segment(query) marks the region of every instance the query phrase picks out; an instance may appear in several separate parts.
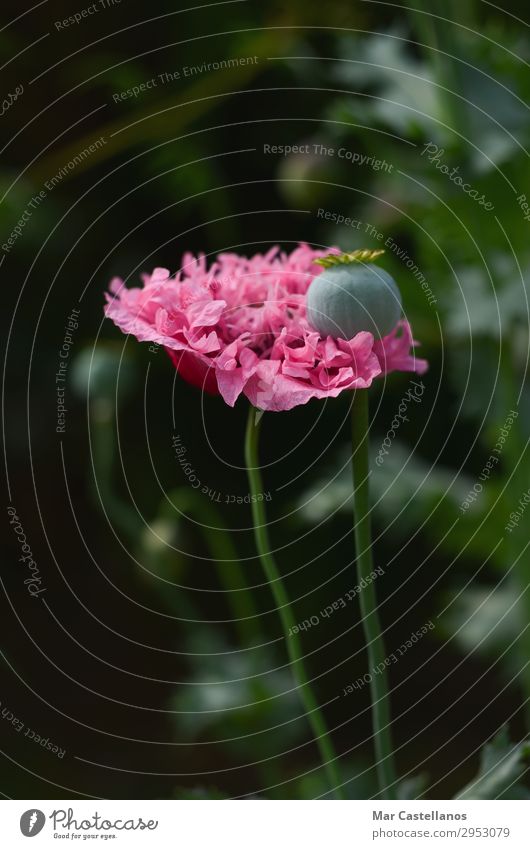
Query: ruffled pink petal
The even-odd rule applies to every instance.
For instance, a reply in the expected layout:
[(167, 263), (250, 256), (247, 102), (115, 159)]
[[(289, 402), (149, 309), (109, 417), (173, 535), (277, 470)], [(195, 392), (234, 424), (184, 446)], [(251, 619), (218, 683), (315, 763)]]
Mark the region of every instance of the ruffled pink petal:
[(413, 350), (419, 343), (413, 339), (409, 323), (402, 319), (393, 331), (381, 340), (376, 341), (373, 349), (380, 362), (382, 373), (386, 374), (393, 371), (404, 371), (422, 374), (428, 369), (428, 362), (414, 355)]
[(214, 326), (218, 321), (226, 306), (225, 300), (206, 300), (192, 303), (186, 311), (189, 326), (193, 328), (200, 327)]
[(259, 358), (251, 349), (244, 347), (238, 352), (236, 343), (232, 343), (230, 354), (226, 356), (227, 348), (216, 362), (216, 369), (217, 381), (220, 393), (227, 404), (233, 406), (250, 378), (256, 370), (260, 362)]

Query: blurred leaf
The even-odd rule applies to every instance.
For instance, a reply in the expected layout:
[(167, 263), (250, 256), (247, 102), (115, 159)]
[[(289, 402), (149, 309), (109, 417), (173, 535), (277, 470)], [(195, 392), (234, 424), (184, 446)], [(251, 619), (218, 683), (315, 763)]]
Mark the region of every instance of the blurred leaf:
[[(189, 685), (179, 688), (172, 701), (172, 710), (186, 712), (175, 716), (179, 739), (193, 740), (219, 738), (225, 741), (224, 745), (235, 752), (238, 757), (247, 756), (250, 749), (254, 758), (266, 759), (283, 750), (308, 735), (308, 726), (292, 675), (288, 668), (279, 668), (278, 660), (270, 649), (262, 648), (251, 651), (238, 651), (228, 644), (220, 632), (207, 626), (189, 635), (186, 642), (187, 650), (195, 655)], [(270, 746), (273, 738), (274, 749)]]
[(419, 129), (429, 133), (431, 138), (443, 138), (447, 134), (436, 120), (442, 118), (439, 89), (434, 85), (431, 72), (426, 64), (412, 57), (407, 49), (407, 41), (404, 31), (399, 27), (384, 34), (375, 34), (369, 39), (347, 37), (341, 41), (342, 60), (334, 64), (334, 76), (340, 82), (354, 88), (360, 87), (371, 90), (375, 95), (374, 99), (352, 97), (341, 101), (346, 110), (365, 124), (371, 120), (385, 125), (400, 133), (415, 136)]
[(445, 296), (446, 329), (454, 338), (475, 339), (480, 336), (491, 337), (495, 339), (509, 335), (514, 325), (523, 322), (528, 327), (528, 305), (530, 301), (530, 288), (527, 274), (519, 274), (513, 263), (513, 258), (506, 255), (497, 253), (490, 256), (488, 269), (470, 266), (456, 270), (456, 276), (461, 291), (451, 297)]
[(505, 725), (492, 741), (483, 747), (478, 775), (454, 797), (459, 800), (476, 799), (511, 799), (530, 798), (530, 792), (519, 782), (527, 769), (525, 761), (530, 753), (530, 745), (526, 743), (512, 744), (509, 739), (508, 729)]
[(425, 789), (427, 788), (429, 779), (427, 773), (420, 773), (420, 774), (402, 779), (397, 786), (397, 799), (412, 800), (418, 799)]
[[(411, 534), (421, 526), (421, 533), (436, 544), (438, 549), (458, 558), (465, 552), (466, 557), (487, 558), (497, 546), (500, 535), (499, 525), (491, 513), (488, 521), (483, 520), (494, 503), (498, 512), (503, 509), (498, 497), (501, 481), (490, 480), (477, 500), (463, 515), (460, 508), (477, 479), (442, 465), (430, 463), (396, 438), (382, 465), (377, 467), (372, 461), (372, 474), (370, 480), (371, 497), (375, 515), (388, 534), (401, 541), (410, 541)], [(313, 525), (332, 516), (336, 518), (345, 515), (349, 523), (352, 509), (352, 488), (348, 449), (344, 449), (328, 464), (326, 476), (307, 488), (297, 501), (298, 515), (307, 523)], [(505, 569), (500, 555), (491, 561), (500, 568)], [(372, 441), (372, 456), (375, 457), (377, 440), (374, 434)]]
[[(462, 592), (457, 587), (454, 593), (455, 599), (439, 622), (447, 638), (454, 636), (464, 655), (476, 650), (490, 657), (498, 658), (514, 640), (523, 632), (525, 620), (523, 606), (519, 598), (519, 593), (513, 583), (505, 580), (501, 586), (493, 589), (486, 586), (470, 586)], [(520, 671), (520, 653), (515, 643), (500, 667), (510, 679)]]
[[(371, 490), (375, 510), (381, 514), (387, 524), (399, 517), (399, 524), (395, 531), (401, 536), (406, 536), (440, 503), (446, 503), (452, 510), (460, 504), (473, 484), (472, 480), (440, 465), (433, 466), (416, 453), (412, 454), (404, 443), (396, 439), (380, 467), (372, 463)], [(319, 481), (303, 493), (298, 503), (302, 517), (312, 523), (321, 521), (335, 511), (351, 513), (352, 505), (352, 486), (348, 450), (343, 450), (331, 466), (328, 477)], [(375, 436), (372, 443), (378, 442)]]

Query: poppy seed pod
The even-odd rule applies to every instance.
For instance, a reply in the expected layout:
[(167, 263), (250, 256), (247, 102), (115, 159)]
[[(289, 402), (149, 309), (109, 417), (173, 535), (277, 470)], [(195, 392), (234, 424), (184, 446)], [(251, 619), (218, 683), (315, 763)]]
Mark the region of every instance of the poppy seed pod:
[(307, 321), (324, 337), (328, 336), (350, 340), (362, 331), (369, 331), (377, 338), (385, 337), (396, 327), (401, 315), (401, 295), (393, 278), (383, 269), (369, 262), (383, 251), (356, 251), (351, 254), (331, 255), (322, 259), (325, 270), (313, 279), (307, 293)]

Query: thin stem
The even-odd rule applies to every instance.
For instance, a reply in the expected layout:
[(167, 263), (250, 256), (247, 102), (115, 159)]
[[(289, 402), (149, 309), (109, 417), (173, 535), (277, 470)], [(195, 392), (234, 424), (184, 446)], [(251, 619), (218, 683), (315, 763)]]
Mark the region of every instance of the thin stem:
[(256, 415), (256, 411), (252, 406), (249, 411), (245, 444), (245, 455), (251, 496), (256, 496), (251, 502), (255, 541), (261, 563), (274, 598), (283, 628), (288, 656), (304, 707), (330, 784), (338, 798), (345, 799), (335, 751), (319, 706), (313, 694), (303, 661), (303, 651), (298, 635), (294, 632), (296, 621), (282, 579), (271, 551), (264, 505), (257, 497), (263, 490), (258, 457), (258, 449), (260, 426), (260, 417)]
[(357, 581), (363, 588), (360, 593), (360, 606), (364, 633), (366, 638), (369, 667), (375, 754), (380, 790), (383, 798), (396, 799), (396, 777), (393, 759), (393, 750), (390, 727), (390, 712), (385, 650), (377, 608), (377, 602), (374, 583), (365, 579), (373, 572), (369, 488), (369, 437), (368, 390), (357, 390), (352, 405), (352, 465), (354, 489), (354, 525), (356, 552)]

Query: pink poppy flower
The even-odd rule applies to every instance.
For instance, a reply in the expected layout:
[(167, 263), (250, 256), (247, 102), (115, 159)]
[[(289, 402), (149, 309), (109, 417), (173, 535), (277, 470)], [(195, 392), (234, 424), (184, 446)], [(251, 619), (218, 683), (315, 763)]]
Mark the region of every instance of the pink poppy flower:
[(156, 268), (151, 275), (143, 275), (143, 287), (127, 289), (118, 277), (111, 281), (105, 313), (125, 333), (134, 335), (138, 340), (158, 343), (165, 348), (181, 377), (209, 393), (220, 394), (231, 407), (242, 393), (259, 409), (275, 411), (288, 410), (316, 398), (337, 397), (342, 391), (369, 387), (374, 378), (396, 370), (423, 373), (427, 367), (427, 361), (415, 358), (413, 351), (415, 344), (408, 323), (402, 319), (388, 336), (376, 340), (370, 332), (359, 332), (350, 340), (322, 337), (306, 319), (306, 294), (312, 280), (324, 270), (313, 261), (329, 253), (302, 244), (288, 255), (276, 248), (249, 258), (230, 253), (220, 254), (208, 269), (204, 256), (184, 255), (182, 269), (172, 278), (168, 269)]

